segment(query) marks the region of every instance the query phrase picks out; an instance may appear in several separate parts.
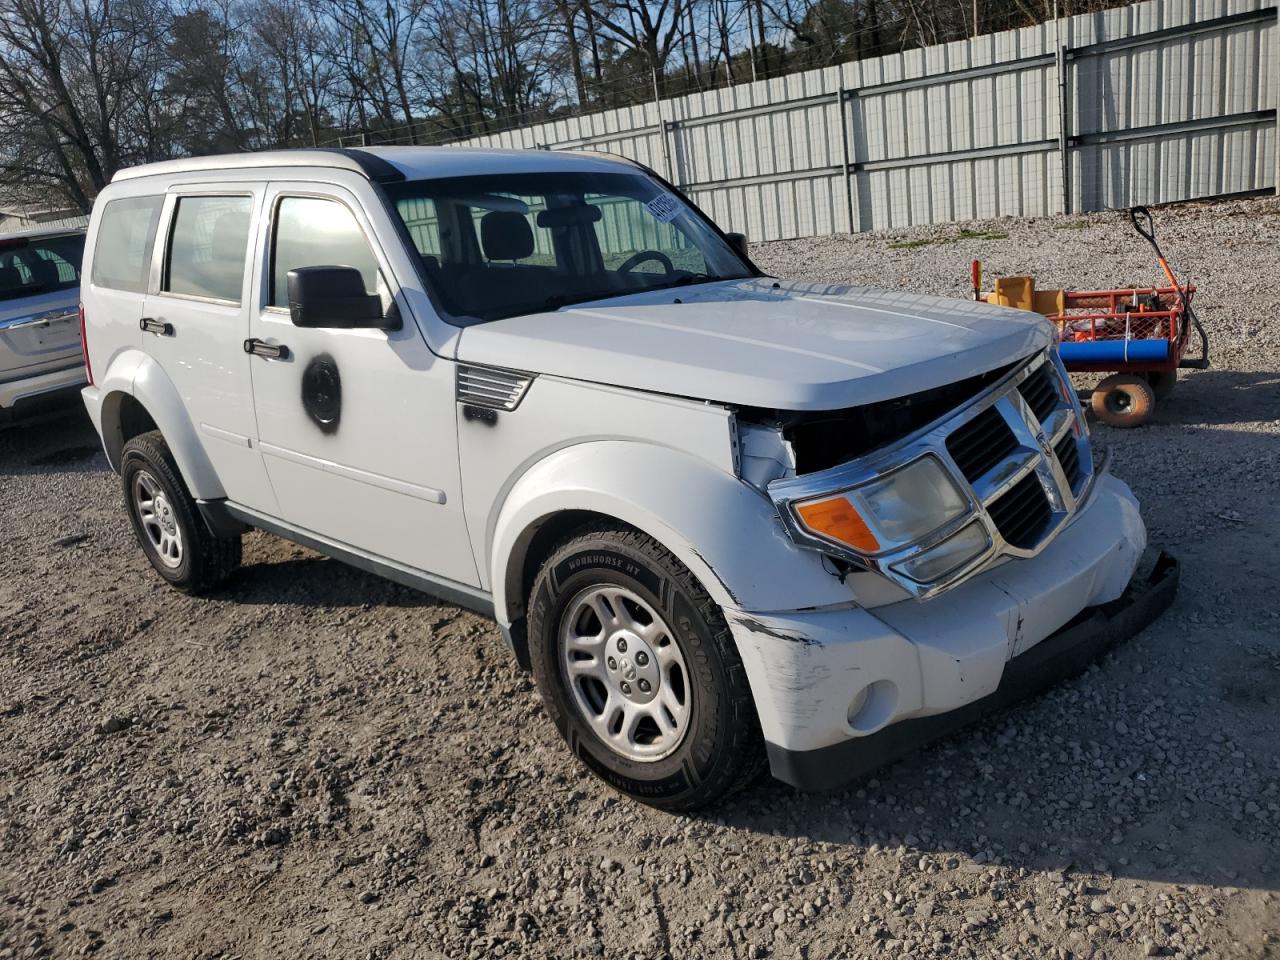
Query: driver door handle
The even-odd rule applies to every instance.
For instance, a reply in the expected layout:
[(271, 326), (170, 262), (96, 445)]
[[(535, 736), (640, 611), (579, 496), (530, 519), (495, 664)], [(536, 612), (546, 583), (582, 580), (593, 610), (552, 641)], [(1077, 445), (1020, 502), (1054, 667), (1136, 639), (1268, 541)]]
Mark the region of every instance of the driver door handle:
[(139, 319), (139, 326), (142, 331), (151, 333), (162, 336), (172, 336), (174, 333), (173, 325), (165, 321), (159, 320), (149, 317), (144, 317)]
[(243, 348), (246, 353), (273, 359), (287, 359), (289, 355), (289, 349), (284, 344), (272, 344), (257, 338), (251, 338), (243, 341)]

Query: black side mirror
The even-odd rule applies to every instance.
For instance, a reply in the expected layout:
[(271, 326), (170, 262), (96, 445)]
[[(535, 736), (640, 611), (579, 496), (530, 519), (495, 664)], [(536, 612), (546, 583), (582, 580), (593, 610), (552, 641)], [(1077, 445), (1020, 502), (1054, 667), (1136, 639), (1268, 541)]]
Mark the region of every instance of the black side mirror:
[(287, 280), (289, 308), (294, 326), (313, 328), (351, 328), (372, 327), (390, 330), (399, 329), (401, 325), (399, 314), (394, 308), (385, 316), (380, 297), (366, 293), (362, 276), (356, 268), (345, 266), (310, 266), (289, 271)]
[(745, 259), (749, 259), (748, 250), (748, 241), (745, 233), (735, 232), (727, 232), (725, 237), (735, 252)]

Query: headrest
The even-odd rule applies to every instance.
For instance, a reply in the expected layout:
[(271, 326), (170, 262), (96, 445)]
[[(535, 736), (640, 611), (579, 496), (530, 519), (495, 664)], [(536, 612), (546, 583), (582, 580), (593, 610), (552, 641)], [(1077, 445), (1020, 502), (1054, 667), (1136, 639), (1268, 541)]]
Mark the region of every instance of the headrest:
[(29, 266), (35, 283), (44, 288), (56, 288), (61, 282), (58, 265), (54, 261), (41, 258), (36, 258)]
[(518, 213), (506, 211), (492, 211), (485, 214), (481, 221), (481, 240), (484, 253), (488, 260), (518, 260), (532, 255), (534, 248), (534, 240), (532, 230), (526, 217)]
[(249, 216), (248, 212), (234, 211), (222, 212), (214, 222), (211, 237), (212, 256), (215, 260), (223, 260), (237, 262), (242, 265), (247, 247)]
[(21, 274), (15, 266), (11, 265), (4, 265), (0, 267), (0, 290), (10, 290), (22, 286)]

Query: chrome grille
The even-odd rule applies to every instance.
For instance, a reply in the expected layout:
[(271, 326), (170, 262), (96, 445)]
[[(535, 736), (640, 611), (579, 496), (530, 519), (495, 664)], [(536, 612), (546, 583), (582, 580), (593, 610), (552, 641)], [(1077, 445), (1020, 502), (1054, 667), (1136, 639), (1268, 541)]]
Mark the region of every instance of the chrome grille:
[[(845, 558), (864, 568), (876, 570), (916, 597), (928, 597), (962, 582), (1001, 556), (1030, 557), (1042, 550), (1074, 514), (1092, 489), (1094, 462), (1081, 409), (1057, 355), (1041, 353), (956, 410), (902, 440), (862, 457), (823, 471), (773, 481), (767, 488), (792, 538), (800, 545)], [(873, 556), (862, 555), (809, 532), (794, 512), (794, 503), (830, 496), (871, 481), (927, 454), (942, 460), (969, 501), (968, 511), (922, 539)], [(941, 541), (978, 519), (990, 537), (990, 550), (938, 581), (919, 584), (893, 568)]]
[(1016, 439), (998, 410), (992, 406), (955, 431), (946, 441), (947, 450), (966, 479), (973, 483), (990, 470), (1017, 448)]
[(459, 364), (456, 369), (456, 397), (459, 402), (475, 406), (510, 411), (518, 406), (533, 378), (531, 374), (502, 369)]
[(1077, 486), (1081, 476), (1081, 466), (1078, 443), (1073, 435), (1067, 434), (1055, 445), (1054, 450), (1067, 480), (1074, 490)]
[(1019, 385), (1019, 392), (1039, 421), (1043, 422), (1060, 403), (1061, 397), (1050, 364), (1044, 364)]
[(1041, 482), (1034, 472), (1029, 472), (1007, 492), (988, 507), (988, 512), (1002, 538), (1011, 546), (1021, 549), (1029, 549), (1033, 547), (1052, 517), (1052, 511)]

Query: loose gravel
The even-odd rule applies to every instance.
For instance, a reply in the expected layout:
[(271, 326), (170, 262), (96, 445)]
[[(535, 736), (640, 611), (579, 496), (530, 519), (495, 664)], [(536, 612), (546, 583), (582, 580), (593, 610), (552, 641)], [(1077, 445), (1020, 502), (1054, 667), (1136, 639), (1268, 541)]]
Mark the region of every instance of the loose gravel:
[[(767, 779), (704, 817), (660, 814), (614, 795), (569, 759), (492, 623), (262, 534), (247, 536), (244, 568), (213, 598), (189, 599), (161, 585), (133, 541), (117, 487), (81, 414), (25, 423), (0, 431), (0, 958), (87, 955), (118, 957), (579, 957), (704, 958), (1272, 957), (1280, 953), (1280, 608), (1276, 595), (1280, 511), (1280, 203), (1255, 199), (1157, 210), (1158, 229), (1171, 261), (1196, 276), (1201, 315), (1213, 334), (1214, 369), (1185, 376), (1149, 428), (1095, 431), (1143, 502), (1152, 535), (1183, 561), (1181, 595), (1165, 617), (1079, 678), (831, 795), (803, 795)], [(1043, 285), (1105, 286), (1157, 279), (1152, 256), (1117, 214), (966, 226), (1005, 239), (964, 239), (956, 226), (758, 246), (758, 262), (776, 274), (967, 295), (969, 258), (982, 257), (990, 274), (1034, 273)]]

